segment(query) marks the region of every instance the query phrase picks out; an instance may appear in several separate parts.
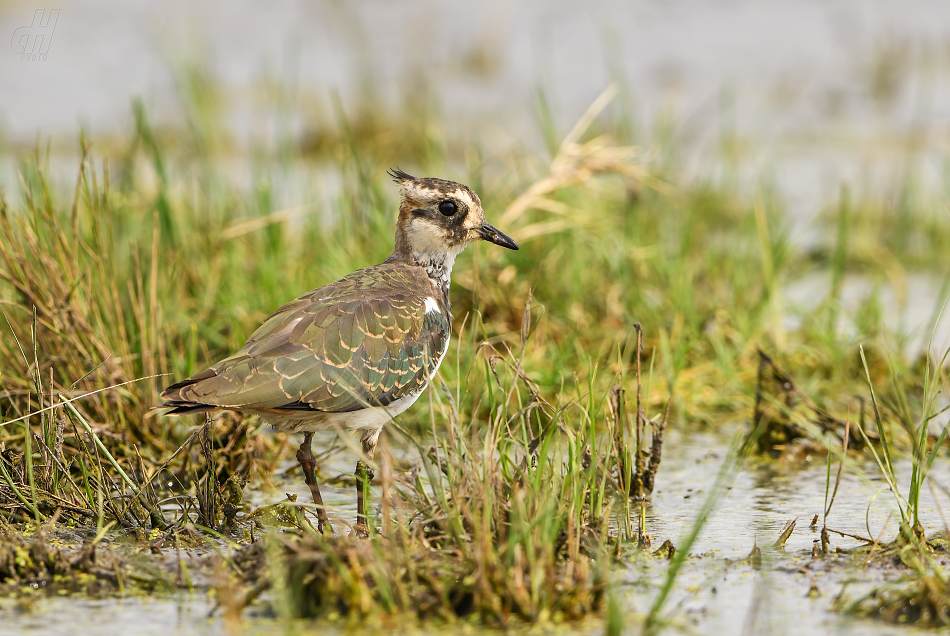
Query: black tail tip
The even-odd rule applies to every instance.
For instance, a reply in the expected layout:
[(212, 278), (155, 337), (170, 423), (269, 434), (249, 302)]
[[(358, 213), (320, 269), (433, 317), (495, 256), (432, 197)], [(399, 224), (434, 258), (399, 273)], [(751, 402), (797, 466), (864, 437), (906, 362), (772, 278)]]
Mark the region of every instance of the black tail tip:
[(193, 403), (171, 402), (167, 402), (154, 407), (157, 409), (169, 409), (163, 415), (181, 415), (197, 413), (201, 413), (213, 410), (215, 406)]

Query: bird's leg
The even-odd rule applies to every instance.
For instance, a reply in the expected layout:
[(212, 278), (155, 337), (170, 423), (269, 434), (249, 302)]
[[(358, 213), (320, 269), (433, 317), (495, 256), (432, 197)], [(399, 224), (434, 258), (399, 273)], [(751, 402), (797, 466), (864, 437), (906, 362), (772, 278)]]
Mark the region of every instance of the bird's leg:
[(326, 526), (332, 534), (332, 527), (329, 527), (328, 519), (321, 493), (314, 474), (316, 463), (312, 450), (311, 441), (312, 443), (313, 432), (306, 432), (304, 435), (304, 440), (296, 453), (296, 457), (303, 471), (306, 483), (310, 489), (313, 500), (317, 507), (318, 529), (323, 534)]
[(366, 501), (369, 496), (370, 484), (374, 477), (374, 473), (367, 461), (372, 463), (381, 429), (374, 429), (365, 432), (361, 437), (362, 455), (357, 463), (355, 471), (357, 486), (357, 519), (355, 529), (356, 534), (361, 537), (369, 537), (368, 516), (366, 510)]

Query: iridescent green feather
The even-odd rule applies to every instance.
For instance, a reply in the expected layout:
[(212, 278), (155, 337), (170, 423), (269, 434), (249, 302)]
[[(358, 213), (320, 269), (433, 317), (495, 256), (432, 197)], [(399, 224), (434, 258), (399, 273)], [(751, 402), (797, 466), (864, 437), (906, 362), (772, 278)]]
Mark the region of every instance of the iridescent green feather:
[[(386, 263), (352, 273), (330, 285), (312, 291), (281, 308), (263, 323), (240, 351), (201, 373), (168, 388), (163, 395), (169, 406), (190, 407), (203, 405), (250, 409), (307, 409), (328, 412), (342, 412), (389, 403), (425, 387), (447, 347), (450, 330), (450, 315), (447, 300), (421, 268), (397, 263)], [(439, 310), (426, 312), (426, 298), (434, 300)]]

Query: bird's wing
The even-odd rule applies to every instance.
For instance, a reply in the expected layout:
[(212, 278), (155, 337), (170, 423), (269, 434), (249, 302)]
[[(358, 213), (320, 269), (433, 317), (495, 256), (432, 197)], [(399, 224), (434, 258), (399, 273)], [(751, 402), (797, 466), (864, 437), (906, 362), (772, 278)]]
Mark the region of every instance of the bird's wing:
[(421, 269), (403, 265), (385, 264), (355, 272), (336, 282), (313, 291), (282, 307), (258, 328), (239, 352), (182, 382), (170, 386), (162, 395), (165, 405), (186, 413), (206, 406), (256, 410), (265, 409), (291, 409), (343, 412), (384, 405), (424, 388), (448, 346), (450, 315), (446, 300)]

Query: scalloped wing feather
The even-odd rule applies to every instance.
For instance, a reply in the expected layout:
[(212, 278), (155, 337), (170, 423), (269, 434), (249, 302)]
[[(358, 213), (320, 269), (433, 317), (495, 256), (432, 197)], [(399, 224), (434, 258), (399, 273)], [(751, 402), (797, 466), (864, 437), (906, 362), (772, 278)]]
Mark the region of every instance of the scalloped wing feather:
[[(424, 388), (448, 346), (451, 318), (446, 299), (421, 268), (387, 262), (349, 275), (329, 285), (309, 292), (278, 310), (259, 327), (240, 351), (202, 372), (169, 387), (162, 395), (166, 406), (185, 412), (218, 407), (245, 410), (287, 409), (344, 412), (384, 405)], [(431, 300), (437, 303), (438, 311), (431, 311)]]

